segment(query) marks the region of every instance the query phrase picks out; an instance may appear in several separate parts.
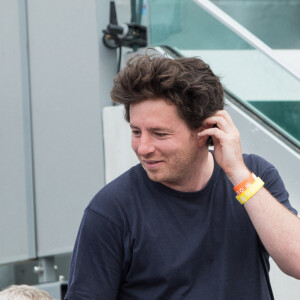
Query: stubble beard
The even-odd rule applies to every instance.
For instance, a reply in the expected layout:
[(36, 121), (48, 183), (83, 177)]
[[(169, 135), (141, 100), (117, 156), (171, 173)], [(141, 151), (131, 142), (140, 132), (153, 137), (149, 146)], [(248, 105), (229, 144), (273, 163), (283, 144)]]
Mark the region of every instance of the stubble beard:
[(168, 161), (164, 161), (164, 165), (162, 170), (152, 171), (148, 170), (142, 163), (142, 165), (148, 176), (152, 181), (161, 183), (167, 186), (181, 186), (185, 184), (185, 182), (189, 181), (191, 176), (193, 175), (191, 170), (192, 170), (195, 163), (195, 159), (194, 155), (187, 155), (188, 159), (182, 160), (178, 160), (178, 157), (174, 157), (174, 163), (172, 164), (168, 163)]

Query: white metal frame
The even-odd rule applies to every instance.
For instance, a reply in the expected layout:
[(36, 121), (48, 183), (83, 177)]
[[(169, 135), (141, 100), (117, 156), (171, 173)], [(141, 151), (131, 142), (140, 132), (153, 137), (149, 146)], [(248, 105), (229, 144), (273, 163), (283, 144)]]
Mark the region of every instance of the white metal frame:
[(244, 27), (232, 18), (222, 10), (218, 7), (208, 0), (193, 0), (194, 2), (219, 21), (256, 49), (260, 50), (263, 53), (293, 76), (300, 81), (300, 77), (298, 73), (289, 66), (281, 59), (275, 55), (272, 49)]

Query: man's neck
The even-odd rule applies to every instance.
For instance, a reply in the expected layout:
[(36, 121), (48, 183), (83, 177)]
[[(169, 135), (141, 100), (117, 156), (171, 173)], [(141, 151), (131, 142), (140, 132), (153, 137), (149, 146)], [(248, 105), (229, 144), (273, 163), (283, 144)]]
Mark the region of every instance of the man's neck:
[(210, 179), (213, 173), (214, 167), (214, 160), (212, 154), (208, 151), (199, 157), (199, 160), (196, 165), (198, 166), (195, 172), (191, 177), (191, 179), (187, 185), (186, 188), (188, 193), (189, 192), (198, 191), (204, 188)]

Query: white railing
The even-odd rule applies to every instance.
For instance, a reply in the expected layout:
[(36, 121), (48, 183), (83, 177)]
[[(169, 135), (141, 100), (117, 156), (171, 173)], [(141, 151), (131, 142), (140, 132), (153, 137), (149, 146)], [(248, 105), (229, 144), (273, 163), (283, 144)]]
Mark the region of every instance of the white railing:
[(232, 18), (222, 10), (218, 7), (208, 0), (192, 0), (197, 4), (223, 24), (253, 47), (259, 50), (272, 60), (279, 65), (293, 76), (300, 81), (300, 77), (298, 73), (289, 66), (282, 60), (277, 56), (274, 53), (272, 49), (244, 27)]

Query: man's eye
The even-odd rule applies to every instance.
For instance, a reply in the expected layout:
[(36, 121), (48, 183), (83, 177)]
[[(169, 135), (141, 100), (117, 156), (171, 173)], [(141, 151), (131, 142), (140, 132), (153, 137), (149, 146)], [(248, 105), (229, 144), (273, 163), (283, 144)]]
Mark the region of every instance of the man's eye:
[(133, 130), (132, 133), (132, 135), (136, 136), (140, 135), (140, 131), (137, 130)]
[(168, 135), (165, 133), (157, 132), (154, 134), (158, 137), (164, 137)]

